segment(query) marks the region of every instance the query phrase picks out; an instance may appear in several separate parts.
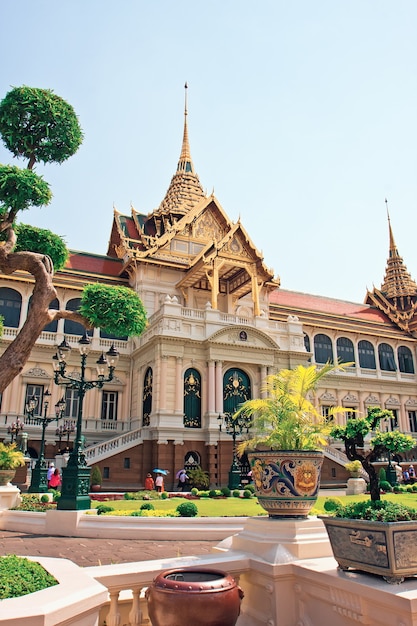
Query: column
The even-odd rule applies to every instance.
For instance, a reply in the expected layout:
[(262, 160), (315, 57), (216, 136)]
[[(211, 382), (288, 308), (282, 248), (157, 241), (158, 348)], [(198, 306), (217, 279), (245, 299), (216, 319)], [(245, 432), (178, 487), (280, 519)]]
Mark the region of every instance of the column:
[(183, 414), (184, 410), (183, 403), (183, 387), (182, 364), (182, 357), (176, 357), (176, 370), (175, 374), (176, 378), (175, 393), (175, 411), (179, 413)]
[(215, 384), (216, 400), (216, 404), (215, 409), (216, 413), (223, 414), (223, 386), (222, 365), (222, 361), (216, 361), (215, 366), (215, 375), (216, 379)]
[(266, 391), (263, 388), (266, 382), (266, 379), (268, 374), (268, 370), (267, 366), (263, 365), (261, 365), (260, 370), (260, 396), (262, 399), (267, 397)]
[(159, 388), (159, 410), (163, 410), (166, 409), (166, 397), (167, 369), (167, 365), (168, 357), (164, 354), (160, 359), (160, 365)]
[(215, 362), (212, 360), (210, 360), (207, 365), (208, 371), (208, 386), (207, 393), (208, 405), (207, 403), (208, 409), (209, 414), (216, 412), (216, 392), (215, 369)]

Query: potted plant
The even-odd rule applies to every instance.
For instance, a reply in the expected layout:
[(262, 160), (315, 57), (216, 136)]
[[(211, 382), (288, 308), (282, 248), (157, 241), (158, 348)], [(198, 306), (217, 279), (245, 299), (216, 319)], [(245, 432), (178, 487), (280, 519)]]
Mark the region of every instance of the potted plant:
[(387, 455), (390, 460), (391, 455), (412, 449), (415, 445), (413, 438), (398, 431), (383, 432), (380, 428), (381, 420), (393, 419), (393, 412), (375, 407), (370, 409), (367, 416), (349, 419), (345, 426), (335, 426), (331, 431), (331, 436), (344, 442), (346, 454), (351, 461), (359, 461), (369, 477), (370, 499), (366, 501), (337, 507), (334, 516), (321, 516), (327, 530), (334, 555), (341, 569), (345, 570), (351, 567), (368, 572), (382, 575), (387, 582), (400, 583), (407, 577), (417, 573), (416, 562), (411, 548), (417, 542), (417, 510), (396, 503), (381, 500), (379, 478), (373, 463), (381, 457)]
[(23, 452), (19, 449), (15, 443), (7, 444), (0, 442), (0, 486), (5, 486), (14, 478), (17, 468), (25, 464), (25, 460)]
[[(324, 456), (322, 449), (327, 443), (327, 437), (331, 428), (328, 419), (324, 417), (314, 403), (314, 393), (319, 382), (331, 373), (350, 365), (332, 364), (328, 363), (319, 369), (314, 365), (306, 366), (300, 365), (292, 369), (284, 369), (267, 377), (263, 390), (263, 397), (246, 401), (239, 408), (233, 418), (243, 415), (251, 419), (251, 434), (238, 444), (237, 451), (240, 456), (247, 451), (255, 487), (255, 493), (261, 505), (271, 517), (306, 517), (317, 499), (320, 482), (321, 468)], [(332, 414), (345, 410), (341, 407), (335, 407)]]
[(100, 491), (102, 483), (102, 474), (100, 469), (98, 465), (94, 465), (92, 469), (90, 477), (90, 485), (91, 491), (95, 492)]
[(356, 478), (360, 477), (360, 473), (362, 468), (362, 466), (361, 462), (357, 459), (355, 459), (355, 460), (347, 462), (344, 466), (345, 468), (349, 473), (352, 478)]

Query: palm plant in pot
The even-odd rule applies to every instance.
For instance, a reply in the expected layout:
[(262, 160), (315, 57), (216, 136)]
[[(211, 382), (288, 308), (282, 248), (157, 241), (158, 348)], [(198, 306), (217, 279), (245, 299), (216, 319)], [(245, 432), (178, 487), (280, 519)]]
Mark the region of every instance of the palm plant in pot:
[(25, 465), (25, 458), (23, 452), (19, 449), (15, 443), (7, 444), (0, 442), (0, 486), (7, 485), (14, 477), (18, 467)]
[(369, 409), (367, 417), (349, 419), (345, 425), (333, 427), (330, 434), (333, 438), (344, 441), (345, 452), (350, 461), (359, 461), (369, 477), (370, 499), (336, 507), (334, 517), (322, 516), (332, 547), (334, 555), (341, 569), (345, 570), (353, 567), (370, 573), (381, 574), (387, 582), (394, 583), (402, 582), (406, 576), (411, 576), (417, 573), (417, 560), (414, 555), (414, 546), (417, 541), (417, 510), (398, 503), (382, 500), (378, 474), (373, 462), (387, 455), (389, 460), (393, 455), (412, 449), (415, 445), (413, 438), (398, 431), (383, 432), (380, 428), (381, 420), (393, 419), (393, 412), (376, 407)]
[[(306, 366), (300, 365), (292, 369), (284, 369), (267, 377), (263, 390), (263, 397), (246, 401), (239, 408), (233, 418), (243, 415), (251, 419), (251, 433), (237, 445), (237, 449), (239, 456), (247, 451), (255, 487), (255, 493), (261, 505), (268, 513), (270, 517), (306, 517), (317, 499), (320, 482), (321, 467), (323, 462), (323, 448), (328, 442), (327, 437), (331, 428), (328, 419), (324, 417), (314, 403), (314, 394), (319, 382), (333, 372), (342, 369), (349, 364), (334, 364), (328, 363), (319, 369), (314, 365)], [(335, 407), (332, 412), (344, 411), (343, 407)]]

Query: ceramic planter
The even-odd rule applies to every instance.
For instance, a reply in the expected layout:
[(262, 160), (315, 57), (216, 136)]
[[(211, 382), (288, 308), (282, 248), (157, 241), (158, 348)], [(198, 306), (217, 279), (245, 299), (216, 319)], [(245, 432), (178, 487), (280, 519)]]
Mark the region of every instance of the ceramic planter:
[(160, 573), (146, 591), (149, 617), (153, 626), (178, 626), (183, 624), (193, 626), (234, 626), (240, 613), (240, 604), (244, 594), (232, 576), (220, 571), (207, 569), (182, 569), (170, 570)]
[(381, 522), (320, 516), (325, 525), (329, 538), (335, 559), (342, 570), (353, 568), (367, 572), (381, 575), (388, 583), (397, 584), (403, 582), (405, 578), (417, 574), (417, 521)]
[(15, 469), (0, 469), (0, 486), (5, 486), (9, 484), (13, 479), (15, 477), (16, 471)]
[(270, 517), (307, 517), (311, 509), (317, 500), (320, 483), (321, 469), (324, 456), (322, 451), (304, 450), (285, 451), (281, 450), (271, 450), (267, 451), (257, 451), (248, 453), (255, 489), (255, 493), (261, 506), (267, 511)]

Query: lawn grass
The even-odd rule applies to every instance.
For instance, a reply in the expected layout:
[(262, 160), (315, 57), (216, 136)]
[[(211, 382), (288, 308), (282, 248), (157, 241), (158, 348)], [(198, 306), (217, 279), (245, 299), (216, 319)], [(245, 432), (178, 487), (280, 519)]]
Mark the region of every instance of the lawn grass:
[[(192, 501), (197, 505), (199, 517), (227, 517), (252, 516), (267, 515), (263, 508), (259, 504), (256, 497), (249, 499), (231, 497), (226, 499), (202, 498)], [(344, 504), (350, 502), (365, 500), (369, 499), (369, 495), (365, 494), (346, 496), (334, 496), (330, 493), (327, 495), (320, 495), (311, 513), (314, 515), (325, 514), (324, 505), (325, 500), (330, 497), (338, 497)], [(116, 510), (125, 511), (132, 511), (139, 510), (144, 501), (140, 500), (119, 500), (117, 501), (107, 501), (103, 503), (92, 501), (92, 507), (97, 508), (101, 503), (112, 507)], [(417, 493), (402, 493), (400, 494), (390, 494), (382, 495), (382, 499), (385, 499), (417, 508)], [(167, 511), (176, 509), (179, 504), (188, 500), (180, 496), (176, 496), (168, 499), (152, 500), (155, 510)]]

